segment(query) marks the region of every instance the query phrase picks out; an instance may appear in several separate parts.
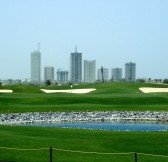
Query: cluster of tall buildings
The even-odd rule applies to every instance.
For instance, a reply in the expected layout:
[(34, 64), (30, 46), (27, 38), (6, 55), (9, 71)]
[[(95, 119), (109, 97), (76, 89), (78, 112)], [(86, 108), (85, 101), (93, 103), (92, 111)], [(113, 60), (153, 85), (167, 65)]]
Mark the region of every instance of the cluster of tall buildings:
[[(55, 76), (54, 67), (52, 66), (48, 66), (44, 67), (44, 81), (45, 83), (48, 79), (51, 83), (57, 82), (58, 83), (65, 83), (70, 82), (75, 83), (79, 83), (83, 82), (87, 83), (102, 82), (112, 81), (117, 82), (124, 81), (131, 82), (135, 82), (136, 80), (136, 64), (131, 62), (125, 64), (125, 78), (122, 77), (122, 68), (112, 68), (111, 71), (111, 77), (109, 77), (109, 69), (102, 67), (101, 68), (97, 70), (97, 80), (96, 77), (96, 61), (94, 60), (84, 60), (84, 80), (82, 77), (82, 70), (83, 72), (82, 65), (82, 53), (77, 52), (77, 47), (75, 47), (75, 52), (71, 53), (70, 54), (70, 70), (68, 71), (69, 70), (64, 71), (59, 69), (56, 73), (57, 78), (53, 77)], [(38, 48), (38, 51), (34, 51), (31, 55), (31, 83), (36, 84), (40, 84), (42, 80), (41, 77), (41, 54)]]

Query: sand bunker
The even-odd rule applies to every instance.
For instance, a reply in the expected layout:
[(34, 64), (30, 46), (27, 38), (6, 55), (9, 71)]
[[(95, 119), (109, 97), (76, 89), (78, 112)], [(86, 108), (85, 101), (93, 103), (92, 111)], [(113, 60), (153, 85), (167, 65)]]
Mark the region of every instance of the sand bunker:
[(139, 88), (139, 90), (145, 93), (151, 93), (164, 92), (168, 92), (168, 88), (157, 88), (145, 87), (141, 87), (143, 88)]
[(41, 89), (43, 92), (48, 93), (75, 93), (79, 94), (88, 93), (92, 91), (97, 90), (93, 88), (91, 89), (76, 89), (62, 90), (53, 90)]
[(12, 90), (2, 90), (1, 88), (0, 93), (12, 93), (14, 91)]

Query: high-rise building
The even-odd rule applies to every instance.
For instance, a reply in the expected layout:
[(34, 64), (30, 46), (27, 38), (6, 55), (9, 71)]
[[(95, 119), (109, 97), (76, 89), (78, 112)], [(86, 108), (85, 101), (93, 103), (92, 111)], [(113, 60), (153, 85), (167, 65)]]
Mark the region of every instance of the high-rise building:
[(54, 67), (50, 66), (46, 66), (45, 68), (44, 66), (44, 81), (46, 82), (48, 79), (52, 84), (54, 81)]
[(84, 82), (87, 83), (94, 83), (95, 81), (95, 63), (96, 61), (95, 60), (91, 61), (89, 61), (85, 60), (84, 63)]
[(60, 83), (67, 83), (68, 81), (68, 76), (69, 72), (67, 71), (58, 70), (57, 73), (57, 82)]
[(33, 51), (35, 52), (31, 53), (31, 82), (34, 84), (40, 84), (41, 78), (41, 52), (40, 54), (39, 50), (37, 51)]
[(75, 47), (75, 52), (73, 53), (71, 53), (70, 58), (70, 81), (74, 83), (78, 83), (82, 81), (82, 53), (78, 53), (77, 51), (77, 47)]
[(131, 62), (127, 63), (125, 65), (125, 80), (128, 82), (135, 82), (136, 80), (136, 64)]
[(120, 68), (113, 68), (112, 71), (112, 81), (117, 82), (121, 81), (122, 79), (122, 69)]
[(109, 79), (109, 69), (101, 67), (103, 68), (99, 69), (98, 70), (98, 81), (105, 82), (107, 82)]

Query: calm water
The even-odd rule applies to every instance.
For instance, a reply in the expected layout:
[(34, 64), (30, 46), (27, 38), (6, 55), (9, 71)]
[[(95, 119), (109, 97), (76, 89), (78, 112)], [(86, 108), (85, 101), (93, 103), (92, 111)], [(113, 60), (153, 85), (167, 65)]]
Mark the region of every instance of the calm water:
[(167, 131), (168, 129), (168, 123), (164, 123), (146, 122), (119, 122), (115, 121), (117, 122), (85, 122), (67, 123), (52, 123), (34, 124), (26, 124), (26, 126), (33, 126), (50, 127), (67, 128), (75, 128), (86, 129), (101, 130), (105, 130), (122, 131)]

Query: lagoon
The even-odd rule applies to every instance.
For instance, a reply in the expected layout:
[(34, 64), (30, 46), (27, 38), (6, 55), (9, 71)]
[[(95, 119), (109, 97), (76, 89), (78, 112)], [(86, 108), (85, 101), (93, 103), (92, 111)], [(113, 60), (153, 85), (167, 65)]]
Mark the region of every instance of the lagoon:
[(125, 122), (118, 121), (115, 121), (111, 122), (70, 122), (52, 123), (41, 123), (27, 124), (23, 124), (21, 125), (27, 126), (31, 126), (46, 127), (50, 127), (65, 128), (82, 129), (99, 130), (119, 131), (141, 131), (150, 132), (163, 131), (167, 131), (168, 127), (168, 123), (150, 122), (132, 122), (134, 121), (129, 122), (125, 121)]

